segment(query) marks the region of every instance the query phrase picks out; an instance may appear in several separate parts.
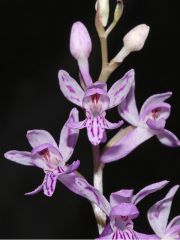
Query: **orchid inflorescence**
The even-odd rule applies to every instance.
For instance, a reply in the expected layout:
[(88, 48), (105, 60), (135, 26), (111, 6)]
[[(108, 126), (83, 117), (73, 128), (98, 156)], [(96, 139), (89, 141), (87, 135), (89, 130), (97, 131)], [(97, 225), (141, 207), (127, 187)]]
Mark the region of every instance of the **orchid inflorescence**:
[[(80, 84), (74, 79), (64, 70), (59, 71), (58, 76), (60, 89), (64, 96), (71, 102), (84, 110), (86, 119), (79, 121), (78, 111), (75, 107), (71, 111), (68, 119), (61, 130), (59, 144), (57, 144), (51, 134), (44, 130), (31, 130), (27, 132), (27, 138), (32, 148), (32, 152), (11, 150), (5, 153), (5, 157), (10, 160), (24, 165), (37, 167), (43, 169), (45, 176), (41, 184), (34, 190), (25, 195), (32, 195), (42, 191), (46, 196), (51, 197), (54, 193), (57, 182), (58, 180), (73, 192), (88, 199), (91, 202), (96, 219), (99, 231), (99, 239), (180, 239), (180, 216), (177, 216), (168, 223), (168, 219), (173, 198), (180, 185), (173, 186), (164, 198), (154, 204), (148, 211), (147, 215), (149, 223), (154, 232), (151, 235), (137, 232), (134, 226), (133, 220), (139, 216), (138, 203), (147, 196), (165, 187), (169, 182), (165, 180), (147, 186), (134, 195), (133, 189), (122, 189), (116, 192), (110, 193), (109, 202), (103, 194), (103, 170), (104, 164), (121, 159), (129, 154), (142, 143), (156, 135), (160, 142), (165, 145), (171, 147), (176, 147), (180, 146), (180, 140), (171, 132), (165, 129), (166, 121), (170, 114), (171, 106), (166, 101), (173, 93), (167, 92), (153, 95), (148, 98), (143, 105), (139, 113), (137, 109), (135, 97), (135, 72), (132, 68), (120, 79), (115, 82), (108, 91), (106, 83), (109, 77), (131, 52), (139, 51), (143, 48), (150, 29), (146, 24), (140, 24), (127, 33), (123, 39), (123, 47), (110, 62), (109, 60), (107, 38), (123, 14), (123, 0), (117, 0), (112, 23), (108, 26), (110, 9), (109, 0), (97, 0), (95, 7), (96, 11), (95, 22), (95, 26), (100, 40), (102, 59), (102, 68), (98, 80), (94, 82), (89, 71), (89, 64), (88, 59), (92, 50), (92, 43), (88, 31), (82, 22), (75, 22), (72, 26), (70, 37), (70, 51), (72, 55), (77, 61), (79, 68)], [(80, 164), (79, 159), (69, 165), (68, 162), (72, 155), (78, 139), (79, 129), (87, 128), (87, 135), (93, 149), (94, 177), (94, 186), (88, 183), (86, 179), (77, 170)], [(106, 118), (106, 111), (117, 106), (119, 115), (122, 119), (115, 123), (110, 122)], [(120, 128), (119, 132), (107, 142), (106, 129), (115, 129)], [(101, 155), (99, 147), (100, 143), (106, 143)], [(129, 125), (124, 128), (122, 126), (125, 120)]]

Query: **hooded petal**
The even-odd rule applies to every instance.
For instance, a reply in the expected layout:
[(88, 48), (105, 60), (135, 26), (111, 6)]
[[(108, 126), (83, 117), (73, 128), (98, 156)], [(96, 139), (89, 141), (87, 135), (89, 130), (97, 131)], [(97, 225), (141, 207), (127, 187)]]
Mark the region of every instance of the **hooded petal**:
[(180, 140), (171, 132), (165, 129), (163, 129), (157, 132), (157, 136), (159, 140), (161, 143), (170, 147), (179, 147), (180, 145)]
[(125, 99), (121, 102), (118, 108), (119, 113), (122, 118), (126, 120), (126, 121), (134, 126), (137, 126), (139, 121), (139, 116), (136, 104), (135, 95), (135, 81), (134, 79), (129, 92)]
[(163, 103), (155, 103), (147, 106), (146, 111), (144, 111), (144, 114), (140, 116), (140, 120), (147, 123), (147, 122), (149, 119), (154, 121), (157, 122), (161, 120), (161, 122), (163, 118), (164, 120), (164, 126), (166, 122), (166, 121), (170, 114), (171, 108), (171, 106), (167, 103), (161, 102)]
[(129, 71), (121, 78), (121, 79), (115, 82), (108, 92), (108, 95), (110, 99), (110, 103), (109, 108), (112, 108), (120, 104), (126, 97), (134, 81), (134, 71), (133, 69)]
[(158, 182), (147, 186), (141, 190), (136, 194), (132, 197), (132, 202), (136, 205), (138, 203), (144, 198), (150, 194), (162, 189), (163, 188), (170, 182), (165, 180), (164, 181)]
[(64, 161), (66, 161), (65, 162), (69, 160), (74, 150), (75, 146), (76, 145), (79, 133), (79, 129), (71, 128), (66, 124), (70, 121), (77, 122), (79, 121), (78, 112), (76, 108), (73, 108), (70, 113), (68, 121), (66, 122), (61, 131), (59, 145), (59, 151), (60, 151)]
[(150, 129), (155, 130), (159, 130), (164, 129), (165, 125), (166, 122), (164, 118), (160, 118), (162, 119), (156, 120), (148, 119), (147, 122), (146, 122)]
[(104, 163), (106, 163), (118, 160), (126, 156), (142, 143), (144, 142), (153, 136), (153, 133), (149, 132), (148, 130), (141, 127), (139, 127), (132, 129), (133, 130), (127, 132), (123, 137), (121, 135), (119, 140), (117, 139), (115, 143), (111, 144), (109, 141), (109, 147), (107, 142), (107, 147), (105, 147), (105, 151), (103, 153), (101, 157), (101, 161)]
[(34, 130), (29, 130), (27, 133), (27, 138), (29, 142), (33, 149), (34, 148), (35, 148), (41, 145), (45, 144), (49, 144), (53, 146), (58, 149), (58, 147), (54, 139), (49, 132), (48, 132), (44, 130), (40, 130), (36, 129)]
[(175, 194), (179, 187), (179, 185), (177, 185), (170, 189), (170, 190), (163, 200), (161, 200), (154, 204), (148, 211), (148, 219), (151, 226), (154, 231), (158, 236), (162, 238), (165, 237), (167, 224), (168, 223), (168, 219), (172, 203), (173, 198)]
[(105, 215), (109, 215), (110, 210), (110, 206), (108, 201), (106, 199), (97, 189), (92, 186), (81, 176), (76, 172), (72, 172), (74, 173), (60, 175), (57, 179), (61, 182), (69, 189), (73, 192), (83, 197), (96, 204), (99, 208), (107, 214)]
[(124, 202), (129, 203), (131, 202), (133, 194), (133, 190), (131, 189), (122, 189), (122, 190), (115, 192), (111, 193), (110, 198), (110, 203), (111, 207), (113, 207), (119, 204)]
[(137, 218), (139, 214), (139, 212), (137, 208), (134, 204), (130, 203), (121, 203), (111, 209), (110, 216), (110, 217), (114, 216), (113, 217), (117, 216), (128, 217), (131, 219)]
[(85, 95), (83, 99), (83, 106), (86, 110), (88, 112), (92, 114), (93, 115), (99, 115), (105, 111), (107, 108), (108, 110), (110, 100), (108, 95), (107, 92), (107, 86), (105, 83), (95, 82), (95, 83), (87, 88), (85, 92)]
[(157, 107), (160, 103), (160, 105), (172, 95), (172, 92), (165, 92), (167, 93), (157, 94), (153, 95), (146, 100), (143, 105), (140, 112), (140, 118), (143, 119), (144, 119), (147, 114), (148, 113), (150, 112), (149, 108), (153, 109), (152, 108), (152, 106), (156, 105)]
[(10, 151), (9, 151), (4, 154), (5, 158), (14, 162), (19, 163), (23, 165), (30, 166), (34, 166), (31, 155), (31, 153), (26, 151), (20, 151), (12, 150)]
[(59, 82), (60, 88), (65, 97), (70, 101), (75, 104), (81, 107), (82, 107), (82, 100), (84, 96), (84, 92), (77, 82), (65, 71), (64, 70), (60, 70), (58, 73)]

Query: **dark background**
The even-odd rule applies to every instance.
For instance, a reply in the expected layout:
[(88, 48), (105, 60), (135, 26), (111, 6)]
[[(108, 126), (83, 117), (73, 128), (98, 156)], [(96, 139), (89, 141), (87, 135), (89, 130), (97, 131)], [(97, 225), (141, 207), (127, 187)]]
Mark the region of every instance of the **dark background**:
[[(87, 200), (75, 195), (62, 185), (58, 183), (54, 196), (49, 199), (41, 193), (31, 197), (24, 196), (24, 193), (32, 190), (42, 182), (43, 172), (36, 168), (19, 165), (4, 159), (3, 153), (11, 149), (31, 150), (25, 136), (28, 129), (47, 129), (58, 141), (60, 130), (66, 120), (73, 105), (66, 100), (59, 89), (57, 75), (59, 69), (66, 69), (74, 78), (78, 79), (78, 70), (76, 62), (71, 56), (69, 50), (69, 37), (71, 26), (74, 21), (80, 20), (87, 26), (93, 42), (93, 51), (90, 58), (90, 68), (93, 79), (97, 79), (100, 69), (100, 48), (94, 25), (94, 0), (63, 1), (59, 0), (44, 1), (14, 0), (0, 0), (0, 57), (1, 63), (0, 78), (1, 99), (0, 132), (0, 149), (1, 153), (0, 166), (0, 238), (97, 238), (97, 228), (90, 205)], [(167, 128), (180, 136), (179, 80), (179, 62), (178, 58), (179, 50), (178, 44), (179, 18), (175, 1), (161, 0), (156, 1), (142, 0), (125, 0), (125, 8), (123, 16), (120, 22), (109, 38), (110, 57), (113, 57), (122, 46), (122, 38), (131, 28), (141, 23), (145, 23), (151, 26), (150, 34), (143, 50), (129, 56), (120, 68), (112, 75), (109, 87), (128, 70), (133, 67), (136, 71), (136, 95), (139, 108), (146, 98), (153, 94), (171, 90), (174, 94), (169, 101), (172, 105), (172, 112), (167, 124)], [(172, 149), (164, 146), (154, 137), (142, 145), (124, 159), (107, 165), (104, 172), (104, 188), (105, 196), (108, 197), (112, 191), (116, 191), (122, 188), (133, 188), (137, 191), (147, 185), (157, 181), (167, 179), (170, 183), (168, 187), (146, 199), (138, 205), (142, 215), (135, 222), (137, 231), (152, 233), (146, 218), (146, 212), (151, 205), (162, 198), (171, 186), (179, 183), (179, 149)], [(82, 129), (72, 160), (81, 159), (80, 171), (92, 184), (92, 162), (90, 145), (86, 138), (86, 131)], [(172, 208), (171, 218), (179, 213), (180, 192), (175, 197)], [(115, 121), (119, 119), (118, 112), (114, 109), (107, 114), (110, 120)], [(108, 136), (112, 136), (117, 131), (111, 131)], [(115, 1), (111, 0), (113, 6)]]

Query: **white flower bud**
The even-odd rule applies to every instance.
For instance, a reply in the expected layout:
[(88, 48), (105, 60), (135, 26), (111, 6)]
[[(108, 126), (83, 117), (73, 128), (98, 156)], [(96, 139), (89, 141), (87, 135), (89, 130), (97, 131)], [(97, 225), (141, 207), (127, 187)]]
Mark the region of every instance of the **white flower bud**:
[(128, 52), (138, 51), (142, 49), (146, 40), (147, 37), (149, 33), (150, 27), (145, 24), (140, 24), (128, 32), (125, 36), (123, 40), (124, 44), (124, 47), (130, 51)]
[(105, 28), (108, 22), (109, 16), (109, 0), (97, 0), (96, 3), (95, 8), (97, 12), (98, 9), (99, 19), (100, 21)]
[(138, 51), (142, 49), (146, 40), (147, 37), (149, 33), (150, 27), (145, 24), (140, 24), (128, 32), (125, 36), (123, 40), (124, 44), (123, 48), (122, 48), (118, 54), (114, 57), (113, 62), (117, 62), (119, 63), (123, 62), (123, 61), (130, 53), (134, 51)]

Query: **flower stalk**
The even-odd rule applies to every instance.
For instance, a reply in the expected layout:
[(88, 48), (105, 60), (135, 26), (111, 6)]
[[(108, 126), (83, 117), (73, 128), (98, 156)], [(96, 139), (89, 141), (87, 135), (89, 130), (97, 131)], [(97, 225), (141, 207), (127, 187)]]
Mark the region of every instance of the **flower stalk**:
[[(96, 146), (92, 145), (93, 161), (94, 172), (93, 175), (93, 182), (94, 186), (99, 192), (103, 194), (103, 172), (104, 164), (100, 162), (100, 150), (99, 145)], [(100, 235), (105, 226), (106, 222), (106, 216), (104, 212), (95, 204), (93, 203), (92, 205), (93, 209), (97, 224), (99, 232)]]

